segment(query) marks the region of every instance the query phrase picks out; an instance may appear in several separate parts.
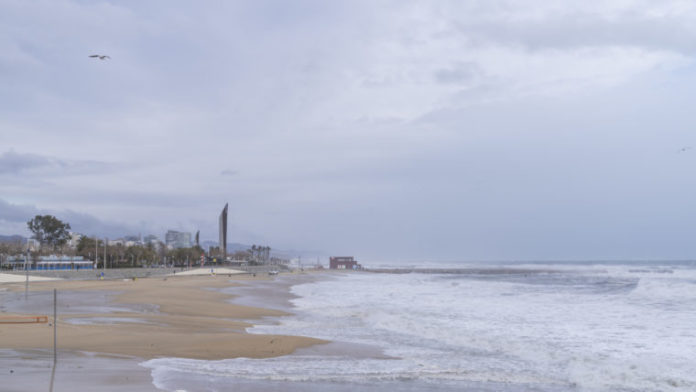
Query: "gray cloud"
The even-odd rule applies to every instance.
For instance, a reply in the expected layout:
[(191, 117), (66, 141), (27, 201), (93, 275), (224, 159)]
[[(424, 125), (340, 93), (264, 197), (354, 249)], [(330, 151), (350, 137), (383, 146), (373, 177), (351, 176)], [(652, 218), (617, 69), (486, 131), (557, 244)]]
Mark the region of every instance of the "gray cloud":
[(238, 170), (226, 169), (220, 172), (222, 173), (219, 173), (223, 176), (234, 176), (239, 174)]
[(9, 150), (0, 155), (0, 175), (17, 175), (29, 173), (46, 176), (54, 176), (77, 175), (91, 173), (103, 173), (108, 171), (115, 166), (104, 162), (83, 160), (70, 160), (36, 154), (24, 153), (18, 153), (13, 150)]
[(38, 214), (37, 210), (34, 206), (22, 205), (16, 205), (12, 204), (0, 199), (0, 216), (2, 220), (15, 223), (19, 222), (23, 222), (25, 223), (29, 220), (34, 216)]
[(518, 5), (504, 1), (490, 1), (483, 5), (472, 6), (473, 2), (452, 2), (445, 8), (450, 16), (442, 16), (451, 21), (452, 28), (472, 43), (478, 45), (492, 44), (520, 46), (534, 50), (547, 49), (566, 50), (579, 47), (626, 46), (660, 50), (668, 50), (690, 55), (694, 52), (696, 32), (691, 22), (694, 16), (693, 8), (680, 12), (668, 2), (661, 4), (647, 2), (643, 4), (621, 5), (616, 2), (568, 2), (567, 7), (556, 7), (548, 3), (539, 2), (534, 13), (527, 12), (530, 4)]
[[(112, 237), (135, 232), (163, 233), (166, 229), (201, 230), (205, 238), (215, 238), (218, 211), (229, 201), (231, 242), (269, 243), (273, 248), (318, 249), (376, 259), (400, 258), (421, 259), (680, 256), (694, 253), (686, 221), (696, 219), (692, 205), (691, 154), (674, 154), (679, 147), (696, 144), (691, 131), (696, 125), (688, 103), (694, 100), (693, 40), (696, 8), (684, 2), (569, 1), (565, 3), (492, 1), (365, 1), (337, 2), (303, 1), (284, 7), (273, 1), (202, 4), (175, 1), (129, 2), (90, 2), (59, 0), (33, 4), (5, 3), (0, 18), (5, 33), (0, 42), (0, 197), (0, 233), (13, 234), (34, 213), (52, 212), (85, 233)], [(96, 51), (111, 55), (112, 61), (96, 62), (86, 57)]]
[(18, 174), (23, 171), (44, 167), (53, 167), (57, 165), (60, 166), (60, 162), (42, 156), (29, 154), (18, 154), (12, 150), (10, 150), (0, 155), (0, 174), (5, 173)]
[(24, 229), (16, 234), (29, 235), (26, 224), (31, 219), (37, 215), (53, 215), (65, 222), (70, 224), (73, 231), (88, 235), (108, 236), (114, 238), (133, 233), (141, 232), (147, 228), (142, 227), (125, 225), (112, 222), (106, 222), (88, 214), (67, 210), (57, 211), (40, 209), (30, 205), (14, 204), (8, 202), (4, 200), (0, 199), (0, 222), (7, 223), (16, 230), (21, 228)]
[(437, 69), (434, 74), (436, 80), (441, 83), (450, 84), (464, 84), (472, 81), (481, 75), (481, 71), (476, 64), (470, 62), (468, 63), (458, 63), (449, 68)]

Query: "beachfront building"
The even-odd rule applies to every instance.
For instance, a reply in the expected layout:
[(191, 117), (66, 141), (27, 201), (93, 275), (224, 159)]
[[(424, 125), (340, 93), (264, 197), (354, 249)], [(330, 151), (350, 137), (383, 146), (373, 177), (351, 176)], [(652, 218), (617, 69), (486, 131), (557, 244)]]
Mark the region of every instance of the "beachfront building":
[(167, 248), (171, 249), (186, 248), (191, 247), (191, 233), (187, 232), (180, 232), (172, 230), (168, 230), (165, 236), (165, 241)]
[(330, 257), (330, 269), (347, 269), (352, 270), (357, 269), (361, 269), (362, 267), (352, 256), (350, 257)]
[[(86, 260), (81, 256), (49, 255), (51, 256), (40, 256), (36, 258), (30, 258), (26, 263), (26, 269), (31, 270), (71, 270), (94, 269), (94, 261)], [(25, 270), (25, 255), (8, 258), (3, 267), (11, 269), (20, 270)]]

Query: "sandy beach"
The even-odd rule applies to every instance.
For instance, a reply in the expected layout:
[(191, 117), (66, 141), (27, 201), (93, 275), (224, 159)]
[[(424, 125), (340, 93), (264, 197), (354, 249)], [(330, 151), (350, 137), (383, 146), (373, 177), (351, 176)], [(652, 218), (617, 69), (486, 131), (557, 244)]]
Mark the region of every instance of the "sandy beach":
[[(143, 279), (95, 280), (61, 280), (34, 282), (30, 285), (29, 298), (24, 300), (24, 283), (3, 283), (0, 287), (0, 318), (7, 319), (12, 316), (48, 316), (49, 323), (25, 324), (0, 324), (0, 345), (3, 350), (2, 366), (20, 369), (31, 363), (31, 358), (46, 358), (53, 348), (52, 303), (53, 289), (58, 289), (58, 340), (59, 356), (78, 362), (82, 352), (97, 356), (102, 361), (130, 358), (141, 360), (165, 357), (174, 357), (212, 360), (241, 357), (254, 358), (266, 358), (289, 354), (300, 348), (306, 348), (326, 341), (307, 337), (247, 334), (244, 329), (265, 318), (287, 315), (285, 311), (230, 303), (231, 296), (220, 291), (225, 288), (242, 285), (252, 286), (256, 283), (268, 284), (268, 276), (184, 276), (171, 276)], [(258, 303), (263, 303), (264, 290), (255, 290)], [(12, 373), (18, 379), (20, 370)], [(128, 376), (128, 371), (116, 374)], [(151, 386), (141, 385), (146, 390)], [(277, 290), (271, 295), (278, 296)], [(0, 371), (7, 374), (5, 368)]]

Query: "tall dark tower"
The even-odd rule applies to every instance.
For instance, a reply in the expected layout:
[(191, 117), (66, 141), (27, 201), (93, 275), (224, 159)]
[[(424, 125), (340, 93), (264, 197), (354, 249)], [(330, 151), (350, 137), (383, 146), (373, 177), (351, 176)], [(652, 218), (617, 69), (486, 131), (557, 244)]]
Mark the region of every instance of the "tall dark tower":
[(195, 243), (196, 247), (200, 247), (200, 231), (197, 231), (195, 237)]
[(219, 247), (222, 252), (223, 256), (223, 261), (225, 260), (227, 255), (226, 251), (227, 239), (227, 221), (228, 205), (227, 202), (221, 213), (219, 219)]

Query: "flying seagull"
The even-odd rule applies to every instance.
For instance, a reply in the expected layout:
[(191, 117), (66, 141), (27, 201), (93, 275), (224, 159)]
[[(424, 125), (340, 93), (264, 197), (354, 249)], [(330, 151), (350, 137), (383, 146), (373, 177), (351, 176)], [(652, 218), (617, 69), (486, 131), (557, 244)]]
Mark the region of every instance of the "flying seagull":
[(87, 57), (94, 58), (99, 58), (101, 60), (110, 59), (110, 56), (106, 55), (102, 55), (94, 54)]

